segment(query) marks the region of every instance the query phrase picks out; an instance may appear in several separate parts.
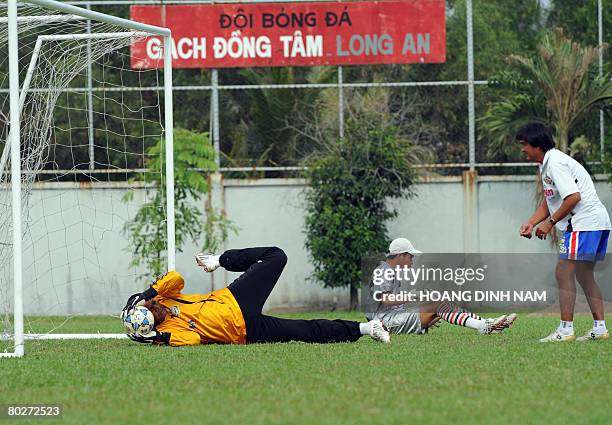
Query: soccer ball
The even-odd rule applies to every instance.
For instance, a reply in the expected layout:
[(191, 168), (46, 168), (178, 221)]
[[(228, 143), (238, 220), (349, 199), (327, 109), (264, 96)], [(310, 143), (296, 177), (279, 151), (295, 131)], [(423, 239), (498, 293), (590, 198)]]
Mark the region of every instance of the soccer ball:
[(123, 320), (124, 328), (125, 326), (126, 333), (130, 334), (145, 335), (151, 332), (154, 326), (154, 317), (151, 311), (145, 307), (137, 306), (131, 314), (127, 315)]

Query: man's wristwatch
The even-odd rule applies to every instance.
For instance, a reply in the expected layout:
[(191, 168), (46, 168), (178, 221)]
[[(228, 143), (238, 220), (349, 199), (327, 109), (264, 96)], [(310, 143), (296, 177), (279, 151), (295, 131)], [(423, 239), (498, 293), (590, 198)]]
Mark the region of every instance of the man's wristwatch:
[(558, 222), (555, 220), (554, 220), (552, 216), (549, 216), (549, 217), (548, 221), (553, 225), (554, 225)]

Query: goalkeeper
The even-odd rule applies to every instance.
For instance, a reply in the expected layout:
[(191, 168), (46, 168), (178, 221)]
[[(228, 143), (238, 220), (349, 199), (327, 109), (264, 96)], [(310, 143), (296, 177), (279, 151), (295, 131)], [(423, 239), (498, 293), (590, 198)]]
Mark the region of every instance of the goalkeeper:
[(291, 320), (262, 315), (263, 305), (273, 289), (287, 261), (285, 253), (275, 246), (229, 250), (219, 256), (198, 254), (195, 261), (209, 273), (221, 266), (229, 271), (245, 272), (227, 287), (207, 294), (183, 294), (184, 280), (178, 272), (172, 271), (158, 278), (146, 291), (130, 296), (121, 316), (126, 317), (137, 306), (144, 306), (152, 312), (154, 319), (154, 329), (146, 335), (128, 333), (129, 338), (137, 342), (178, 346), (217, 343), (237, 344), (300, 341), (314, 343), (351, 342), (369, 334), (376, 341), (389, 342), (389, 334), (378, 319), (364, 323), (342, 320)]

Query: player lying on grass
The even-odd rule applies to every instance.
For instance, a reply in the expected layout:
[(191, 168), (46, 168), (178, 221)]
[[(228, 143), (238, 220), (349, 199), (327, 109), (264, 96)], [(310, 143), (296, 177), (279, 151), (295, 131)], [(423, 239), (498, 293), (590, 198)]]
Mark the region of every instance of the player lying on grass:
[(287, 261), (286, 253), (275, 247), (254, 248), (229, 250), (219, 256), (197, 254), (196, 261), (209, 273), (221, 266), (229, 271), (245, 272), (227, 287), (207, 294), (183, 294), (184, 280), (178, 272), (172, 271), (156, 280), (146, 291), (131, 296), (123, 310), (124, 320), (129, 317), (136, 306), (144, 306), (152, 312), (154, 320), (154, 329), (145, 335), (127, 333), (131, 340), (143, 343), (167, 344), (173, 346), (193, 345), (211, 343), (231, 343), (235, 344), (296, 341), (315, 343), (352, 342), (367, 334), (376, 341), (389, 342), (389, 334), (378, 319), (364, 323), (342, 320), (293, 320), (273, 317), (261, 314), (263, 306), (278, 280)]
[[(409, 333), (422, 334), (441, 319), (451, 324), (468, 327), (476, 330), (482, 334), (490, 334), (499, 333), (511, 326), (517, 316), (513, 313), (507, 316), (503, 315), (496, 318), (485, 319), (476, 314), (464, 310), (455, 305), (445, 302), (424, 304), (411, 306), (402, 301), (389, 301), (384, 299), (377, 302), (373, 311), (366, 313), (367, 319), (372, 320), (379, 319), (391, 333)], [(423, 253), (415, 248), (407, 238), (397, 238), (391, 242), (385, 260), (373, 271), (373, 276), (380, 276), (381, 282), (374, 284), (374, 278), (370, 283), (370, 295), (374, 298), (374, 291), (379, 291), (383, 294), (399, 294), (401, 290), (401, 283), (394, 274), (392, 279), (385, 278), (384, 270), (411, 267), (414, 257)]]

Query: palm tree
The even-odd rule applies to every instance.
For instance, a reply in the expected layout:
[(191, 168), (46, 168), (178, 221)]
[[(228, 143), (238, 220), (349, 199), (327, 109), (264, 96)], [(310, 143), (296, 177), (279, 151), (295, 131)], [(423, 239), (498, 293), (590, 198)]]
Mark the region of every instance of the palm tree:
[(508, 146), (507, 141), (514, 137), (517, 129), (529, 121), (540, 121), (554, 128), (558, 149), (568, 152), (570, 130), (595, 108), (610, 106), (612, 98), (612, 82), (608, 74), (598, 75), (595, 65), (597, 61), (599, 49), (606, 49), (606, 45), (595, 47), (583, 46), (565, 37), (561, 29), (555, 29), (545, 35), (537, 48), (537, 55), (533, 58), (528, 58), (518, 55), (510, 55), (508, 60), (513, 69), (500, 74), (503, 86), (509, 90), (509, 96), (489, 109), (480, 121), (484, 129), (483, 136), (489, 138), (490, 150), (507, 150)]
[[(312, 151), (312, 147), (305, 138), (301, 129), (304, 125), (304, 120), (312, 112), (317, 100), (325, 91), (320, 89), (300, 89), (285, 87), (250, 90), (236, 94), (241, 97), (231, 100), (230, 110), (238, 111), (235, 115), (241, 118), (229, 132), (233, 143), (231, 149), (225, 160), (233, 165), (297, 165), (302, 158)], [(259, 69), (244, 68), (239, 73), (247, 85), (292, 85), (299, 82), (310, 83), (329, 83), (335, 81), (335, 69), (331, 67), (314, 67), (304, 69), (285, 68)], [(256, 158), (254, 162), (248, 158)]]

